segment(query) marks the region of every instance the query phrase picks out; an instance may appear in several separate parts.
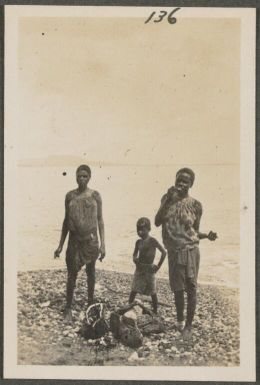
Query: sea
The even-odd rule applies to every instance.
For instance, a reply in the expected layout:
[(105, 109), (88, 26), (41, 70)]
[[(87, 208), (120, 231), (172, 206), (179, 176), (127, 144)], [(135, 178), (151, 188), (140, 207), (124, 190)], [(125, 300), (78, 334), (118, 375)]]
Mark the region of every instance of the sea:
[[(103, 214), (105, 226), (106, 250), (106, 258), (101, 262), (97, 261), (97, 268), (130, 273), (134, 273), (134, 265), (132, 261), (134, 246), (137, 239), (136, 228), (137, 219), (144, 216), (150, 218), (152, 225), (151, 235), (162, 243), (161, 229), (155, 227), (154, 222), (155, 215), (160, 205), (160, 200), (162, 196), (174, 182), (176, 171), (183, 165), (115, 165), (95, 164), (92, 168), (92, 176), (89, 187), (100, 192), (103, 203)], [(45, 269), (59, 269), (65, 267), (65, 259), (66, 243), (60, 259), (54, 259), (54, 251), (58, 247), (64, 214), (64, 199), (67, 192), (77, 187), (75, 176), (76, 167), (46, 166), (19, 166), (17, 183), (18, 191), (18, 226), (19, 230), (18, 243), (18, 268), (22, 271)], [(194, 185), (190, 191), (190, 195), (199, 200), (203, 206), (203, 213), (200, 231), (205, 232), (212, 230), (218, 233), (218, 238), (214, 243), (203, 239), (200, 244), (201, 256), (199, 278), (199, 283), (207, 283), (232, 287), (239, 287), (240, 235), (240, 226), (239, 165), (188, 165), (195, 171), (196, 177)], [(168, 264), (166, 259), (158, 275), (160, 277), (168, 277)], [(156, 255), (157, 261), (160, 255)]]

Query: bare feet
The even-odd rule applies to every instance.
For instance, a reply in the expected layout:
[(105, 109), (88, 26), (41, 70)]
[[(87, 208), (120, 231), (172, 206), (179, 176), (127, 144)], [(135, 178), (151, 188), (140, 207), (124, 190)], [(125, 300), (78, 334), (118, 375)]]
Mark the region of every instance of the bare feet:
[(187, 326), (186, 324), (185, 328), (184, 328), (182, 333), (183, 339), (187, 341), (188, 339), (189, 341), (192, 335), (192, 330), (191, 326)]
[(185, 322), (183, 321), (177, 321), (176, 326), (178, 331), (181, 332), (183, 331), (185, 326)]
[(71, 322), (72, 322), (72, 313), (71, 308), (66, 307), (64, 311), (64, 316), (66, 321)]

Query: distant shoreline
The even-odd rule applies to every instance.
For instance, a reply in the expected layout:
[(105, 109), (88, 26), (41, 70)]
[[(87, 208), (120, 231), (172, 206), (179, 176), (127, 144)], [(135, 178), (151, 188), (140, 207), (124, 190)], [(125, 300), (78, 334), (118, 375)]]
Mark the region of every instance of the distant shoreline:
[[(141, 164), (131, 163), (116, 163), (104, 161), (97, 162), (95, 161), (89, 161), (86, 159), (80, 159), (71, 161), (63, 160), (58, 160), (54, 162), (47, 159), (32, 160), (28, 159), (18, 161), (18, 167), (77, 167), (81, 164), (86, 163), (92, 167), (135, 167), (181, 167), (184, 165), (181, 163), (165, 163), (157, 164), (145, 163)], [(219, 167), (224, 166), (231, 167), (229, 166), (236, 167), (241, 166), (237, 163), (210, 163), (206, 164), (200, 163), (195, 163), (191, 165), (194, 167), (199, 166), (206, 166), (210, 167), (214, 166)]]

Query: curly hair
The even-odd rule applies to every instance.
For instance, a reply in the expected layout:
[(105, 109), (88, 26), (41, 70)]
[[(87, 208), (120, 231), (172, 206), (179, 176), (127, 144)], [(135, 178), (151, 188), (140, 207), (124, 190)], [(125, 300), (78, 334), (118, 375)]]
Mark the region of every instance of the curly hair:
[(142, 217), (138, 219), (136, 226), (139, 227), (144, 227), (148, 229), (150, 232), (151, 228), (151, 224), (149, 219), (145, 217)]
[(178, 170), (176, 174), (176, 180), (180, 174), (185, 173), (189, 174), (191, 178), (191, 186), (193, 185), (195, 178), (195, 173), (189, 168), (182, 168)]
[(84, 164), (81, 165), (77, 168), (76, 173), (77, 174), (82, 170), (87, 171), (90, 176), (91, 176), (91, 170), (89, 166)]

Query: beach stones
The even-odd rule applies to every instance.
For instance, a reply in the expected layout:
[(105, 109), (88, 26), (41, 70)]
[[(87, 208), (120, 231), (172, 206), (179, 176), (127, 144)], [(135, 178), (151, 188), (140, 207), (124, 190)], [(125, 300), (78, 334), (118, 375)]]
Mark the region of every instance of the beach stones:
[(174, 355), (175, 354), (179, 353), (178, 349), (174, 346), (171, 347), (171, 351)]
[(132, 353), (128, 359), (129, 362), (131, 362), (143, 360), (143, 357), (139, 357), (138, 353), (137, 352), (133, 352), (135, 353)]
[(160, 347), (162, 347), (164, 349), (170, 349), (172, 347), (172, 343), (169, 341), (165, 339), (164, 339), (160, 341), (159, 346)]
[[(238, 304), (232, 299), (237, 295), (235, 291), (228, 293), (229, 297), (225, 299), (225, 290), (211, 286), (200, 286), (197, 310), (194, 321), (192, 340), (186, 344), (182, 339), (182, 335), (173, 328), (176, 318), (172, 295), (169, 289), (168, 281), (158, 279), (158, 298), (167, 304), (172, 304), (172, 308), (160, 306), (158, 310), (167, 329), (161, 333), (147, 335), (143, 339), (143, 344), (139, 349), (135, 347), (138, 357), (134, 356), (128, 360), (135, 351), (114, 338), (111, 332), (107, 332), (104, 337), (94, 340), (86, 340), (77, 334), (84, 318), (87, 301), (87, 290), (85, 270), (79, 274), (76, 291), (77, 302), (73, 305), (73, 324), (69, 325), (64, 321), (62, 311), (65, 305), (66, 269), (60, 270), (19, 273), (18, 284), (18, 364), (53, 364), (53, 356), (57, 355), (56, 363), (79, 365), (97, 365), (96, 356), (105, 365), (113, 362), (120, 365), (142, 365), (146, 364), (165, 365), (230, 366), (239, 365), (239, 319)], [(97, 271), (97, 281), (101, 285), (96, 295), (102, 292), (102, 301), (106, 302), (106, 306), (111, 312), (118, 304), (120, 300), (122, 304), (127, 302), (132, 279), (131, 275), (105, 271)], [(118, 294), (105, 288), (118, 289)], [(141, 299), (146, 304), (147, 296)], [(137, 318), (142, 316), (140, 311)]]

